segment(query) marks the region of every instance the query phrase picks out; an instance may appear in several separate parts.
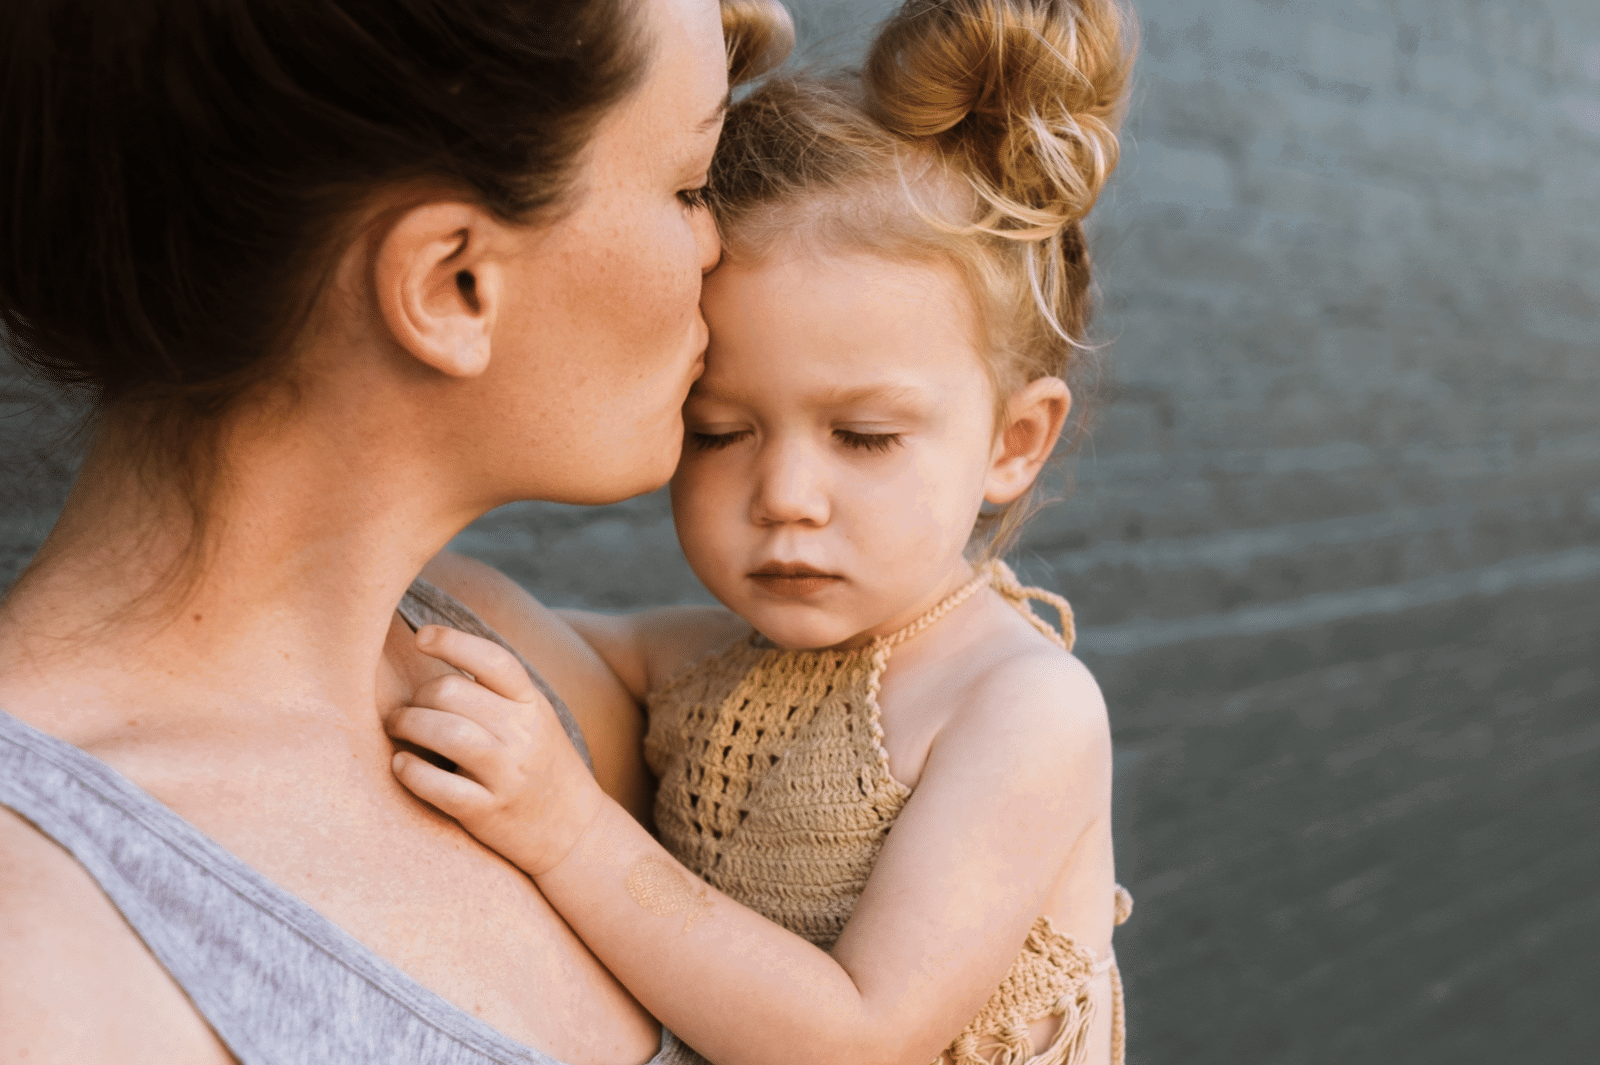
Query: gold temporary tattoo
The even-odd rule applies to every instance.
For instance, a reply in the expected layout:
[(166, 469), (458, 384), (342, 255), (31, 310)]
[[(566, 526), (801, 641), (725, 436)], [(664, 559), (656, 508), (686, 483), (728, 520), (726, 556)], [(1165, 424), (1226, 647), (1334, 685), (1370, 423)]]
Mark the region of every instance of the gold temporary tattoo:
[(707, 887), (701, 884), (697, 891), (671, 863), (653, 856), (645, 856), (634, 865), (626, 880), (626, 887), (632, 898), (644, 909), (659, 916), (668, 916), (687, 911), (683, 927), (685, 933), (712, 908)]

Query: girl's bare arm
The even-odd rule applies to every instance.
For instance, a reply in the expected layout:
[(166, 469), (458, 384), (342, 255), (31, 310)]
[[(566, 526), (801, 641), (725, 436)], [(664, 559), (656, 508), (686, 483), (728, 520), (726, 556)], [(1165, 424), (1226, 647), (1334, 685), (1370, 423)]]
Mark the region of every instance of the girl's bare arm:
[(469, 769), (472, 778), (451, 776), (410, 755), (396, 759), (399, 778), (524, 869), (599, 957), (650, 1011), (718, 1065), (824, 1062), (925, 1064), (952, 1039), (999, 985), (1077, 841), (1109, 804), (1109, 740), (1098, 689), (1077, 661), (1061, 654), (1022, 656), (981, 688), (939, 739), (843, 935), (830, 955), (713, 890), (672, 859), (640, 826), (593, 788), (555, 737), (553, 719), (492, 644), (429, 628), (418, 639), (423, 650), (472, 673), (495, 692), (449, 677), (390, 723), (396, 735), (433, 749)]
[(752, 631), (747, 623), (722, 607), (667, 607), (616, 615), (569, 609), (556, 610), (556, 614), (579, 634), (607, 664), (639, 704), (686, 666)]

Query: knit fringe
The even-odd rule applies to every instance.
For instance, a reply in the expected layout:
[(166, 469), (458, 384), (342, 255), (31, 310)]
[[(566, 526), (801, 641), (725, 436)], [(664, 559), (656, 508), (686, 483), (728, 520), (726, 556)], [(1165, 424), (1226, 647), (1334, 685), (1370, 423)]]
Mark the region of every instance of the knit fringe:
[[(1051, 1015), (1063, 1017), (1061, 1025), (1051, 1042), (1042, 1052), (1034, 1053), (1026, 1024), (1013, 1024), (985, 1046), (974, 1035), (964, 1034), (949, 1047), (950, 1065), (1087, 1065), (1088, 1043), (1096, 1012), (1095, 1001), (1090, 984), (1086, 981), (1077, 988), (1075, 995), (1062, 997)], [(1119, 1058), (1113, 1065), (1121, 1065)]]

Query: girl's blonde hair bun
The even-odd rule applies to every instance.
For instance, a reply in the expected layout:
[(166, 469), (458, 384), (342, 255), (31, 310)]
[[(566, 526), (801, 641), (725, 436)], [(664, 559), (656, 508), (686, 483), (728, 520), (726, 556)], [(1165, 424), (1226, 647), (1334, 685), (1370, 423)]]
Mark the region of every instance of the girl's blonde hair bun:
[(979, 227), (998, 236), (1027, 241), (1047, 239), (1088, 214), (1118, 162), (1118, 130), (1129, 77), (1133, 26), (1120, 0), (911, 0), (883, 28), (870, 53), (863, 79), (868, 109), (888, 130), (929, 144), (970, 185), (988, 210)]
[(787, 58), (795, 43), (795, 32), (792, 18), (784, 5), (776, 0), (721, 0), (720, 7), (728, 60), (730, 84), (736, 86), (746, 83), (778, 67)]
[[(910, 0), (880, 31), (861, 75), (766, 77), (732, 105), (710, 174), (711, 201), (723, 233), (725, 261), (757, 261), (780, 247), (839, 249), (949, 263), (960, 273), (971, 295), (982, 356), (993, 383), (997, 430), (1013, 390), (1043, 376), (1061, 377), (1081, 400), (1092, 385), (1099, 352), (1088, 340), (1093, 269), (1082, 223), (1118, 164), (1117, 132), (1131, 76), (1135, 27), (1123, 0)], [(998, 558), (1031, 510), (1025, 497), (981, 519), (978, 534)], [(760, 36), (738, 37), (728, 32), (734, 70), (743, 67), (737, 56), (768, 54)], [(1086, 403), (1073, 402), (1074, 420), (1081, 426)]]

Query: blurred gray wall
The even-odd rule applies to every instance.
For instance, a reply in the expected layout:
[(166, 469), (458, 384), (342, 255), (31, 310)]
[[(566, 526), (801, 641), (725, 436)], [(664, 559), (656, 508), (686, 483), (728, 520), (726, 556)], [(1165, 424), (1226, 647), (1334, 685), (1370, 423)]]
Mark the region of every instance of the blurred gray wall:
[[(1091, 440), (1058, 474), (1071, 496), (1036, 521), (1017, 560), (1025, 575), (1068, 594), (1079, 610), (1082, 654), (1106, 687), (1117, 739), (1118, 866), (1138, 905), (1117, 939), (1130, 1000), (1132, 1061), (1146, 1065), (1594, 1061), (1600, 1033), (1600, 331), (1600, 4), (1592, 0), (1144, 0), (1144, 46), (1122, 172), (1093, 220), (1114, 385)], [(659, 494), (598, 511), (521, 503), (485, 517), (456, 544), (502, 567), (554, 604), (613, 607), (706, 599), (678, 556)], [(26, 560), (59, 500), (68, 467), (37, 390), (12, 376), (2, 381), (10, 469), (0, 546), (0, 582)], [(814, 56), (848, 61), (890, 4), (797, 0), (797, 20)]]

